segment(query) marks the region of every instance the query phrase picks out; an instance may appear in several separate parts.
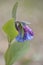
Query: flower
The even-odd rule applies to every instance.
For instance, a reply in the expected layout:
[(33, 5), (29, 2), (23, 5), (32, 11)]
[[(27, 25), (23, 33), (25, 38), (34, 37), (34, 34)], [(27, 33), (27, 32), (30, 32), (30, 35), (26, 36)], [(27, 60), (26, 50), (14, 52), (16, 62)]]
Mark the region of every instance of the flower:
[(15, 26), (17, 30), (19, 33), (17, 37), (16, 38), (17, 41), (20, 42), (24, 42), (24, 41), (33, 39), (34, 34), (32, 30), (28, 25), (23, 22), (16, 21), (15, 24)]

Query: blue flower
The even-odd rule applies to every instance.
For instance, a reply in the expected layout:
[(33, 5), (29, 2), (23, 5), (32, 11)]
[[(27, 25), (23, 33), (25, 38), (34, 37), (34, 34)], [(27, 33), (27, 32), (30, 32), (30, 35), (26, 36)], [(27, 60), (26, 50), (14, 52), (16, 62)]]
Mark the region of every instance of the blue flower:
[[(16, 25), (15, 26), (19, 33), (18, 36), (16, 37), (16, 39), (18, 42), (23, 42), (27, 40), (30, 40), (33, 39), (34, 34), (31, 28), (27, 26), (24, 22), (16, 22)], [(24, 33), (23, 33), (24, 32)], [(23, 34), (23, 35), (22, 35)]]

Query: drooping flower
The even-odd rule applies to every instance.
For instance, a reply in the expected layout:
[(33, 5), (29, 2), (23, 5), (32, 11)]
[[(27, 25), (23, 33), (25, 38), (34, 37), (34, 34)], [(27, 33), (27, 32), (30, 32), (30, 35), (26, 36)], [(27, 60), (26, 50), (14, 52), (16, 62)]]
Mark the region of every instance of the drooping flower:
[(15, 26), (19, 34), (18, 35), (16, 38), (17, 41), (19, 42), (23, 42), (27, 40), (31, 40), (34, 36), (34, 34), (32, 30), (26, 23), (17, 21), (15, 22)]

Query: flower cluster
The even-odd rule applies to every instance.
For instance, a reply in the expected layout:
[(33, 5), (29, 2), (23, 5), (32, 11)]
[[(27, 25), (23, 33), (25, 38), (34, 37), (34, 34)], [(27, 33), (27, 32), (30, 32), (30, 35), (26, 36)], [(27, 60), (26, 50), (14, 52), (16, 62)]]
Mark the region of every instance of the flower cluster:
[(32, 30), (26, 23), (17, 21), (15, 22), (15, 26), (19, 34), (18, 35), (16, 38), (17, 41), (20, 42), (24, 42), (24, 41), (33, 39), (34, 34)]

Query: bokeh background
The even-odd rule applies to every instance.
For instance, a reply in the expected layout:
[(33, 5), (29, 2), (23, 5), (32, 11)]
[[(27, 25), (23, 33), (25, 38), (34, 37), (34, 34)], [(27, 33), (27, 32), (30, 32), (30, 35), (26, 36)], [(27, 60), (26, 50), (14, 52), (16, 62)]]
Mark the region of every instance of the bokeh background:
[(34, 33), (34, 39), (30, 41), (29, 40), (30, 46), (30, 50), (29, 48), (28, 54), (27, 52), (23, 59), (20, 60), (13, 64), (16, 65), (22, 65), (23, 61), (25, 62), (25, 60), (30, 60), (32, 61), (28, 64), (31, 65), (43, 65), (43, 0), (4, 0), (0, 0), (0, 65), (5, 65), (5, 63), (4, 56), (3, 56), (8, 46), (8, 42), (6, 36), (5, 34), (4, 36), (4, 33), (2, 29), (2, 27), (4, 24), (5, 23), (10, 19), (12, 18), (12, 10), (13, 6), (16, 2), (17, 1), (18, 1), (18, 4), (19, 2), (16, 16), (16, 20), (23, 21), (27, 21), (31, 23), (29, 26), (33, 29)]

